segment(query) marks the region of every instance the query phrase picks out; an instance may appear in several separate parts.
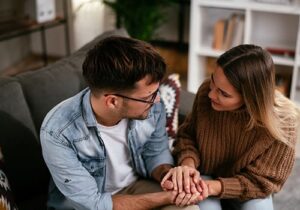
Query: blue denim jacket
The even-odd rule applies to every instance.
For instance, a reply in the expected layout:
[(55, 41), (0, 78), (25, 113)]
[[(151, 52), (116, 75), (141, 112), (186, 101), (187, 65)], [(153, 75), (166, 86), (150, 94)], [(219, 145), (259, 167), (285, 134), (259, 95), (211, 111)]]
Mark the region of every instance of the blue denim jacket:
[[(78, 209), (101, 210), (112, 209), (112, 201), (111, 194), (105, 191), (106, 158), (107, 158), (105, 147), (98, 129), (97, 128), (97, 123), (90, 104), (90, 89), (85, 89), (75, 96), (64, 101), (52, 109), (47, 115), (42, 125), (40, 134), (43, 156), (52, 176), (54, 183), (50, 183), (48, 205), (58, 209)], [(133, 166), (139, 176), (145, 177), (149, 177), (154, 168), (162, 164), (173, 164), (173, 159), (169, 150), (168, 144), (168, 140), (165, 127), (166, 121), (165, 110), (162, 103), (156, 103), (151, 109), (147, 119), (143, 120), (130, 120), (128, 127), (128, 142), (133, 163)]]

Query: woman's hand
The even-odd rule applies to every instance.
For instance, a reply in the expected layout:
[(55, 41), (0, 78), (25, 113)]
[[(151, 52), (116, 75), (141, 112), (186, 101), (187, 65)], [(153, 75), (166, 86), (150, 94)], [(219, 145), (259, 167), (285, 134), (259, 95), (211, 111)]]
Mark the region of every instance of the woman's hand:
[[(161, 185), (164, 190), (171, 190), (173, 186), (173, 189), (174, 191), (178, 191), (180, 193), (184, 191), (189, 194), (198, 192), (200, 193), (202, 192), (202, 188), (200, 187), (199, 182), (201, 180), (200, 175), (200, 173), (194, 168), (187, 166), (179, 166), (169, 170), (167, 174), (164, 177), (161, 182)], [(170, 181), (171, 181), (173, 185), (171, 187)]]

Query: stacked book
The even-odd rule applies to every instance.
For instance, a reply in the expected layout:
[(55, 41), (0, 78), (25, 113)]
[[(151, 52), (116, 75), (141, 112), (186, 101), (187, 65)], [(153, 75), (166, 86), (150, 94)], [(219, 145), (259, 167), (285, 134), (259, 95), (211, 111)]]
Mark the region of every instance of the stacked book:
[(220, 50), (226, 50), (243, 43), (244, 32), (244, 28), (245, 22), (244, 15), (240, 14), (233, 14), (227, 19), (218, 19), (214, 25), (213, 44), (213, 49)]

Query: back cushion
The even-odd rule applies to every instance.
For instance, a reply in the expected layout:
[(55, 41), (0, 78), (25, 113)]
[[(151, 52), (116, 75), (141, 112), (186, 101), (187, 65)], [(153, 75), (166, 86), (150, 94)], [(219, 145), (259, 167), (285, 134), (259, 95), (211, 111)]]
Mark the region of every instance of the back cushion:
[(49, 178), (48, 171), (43, 161), (40, 148), (37, 139), (37, 133), (35, 130), (28, 107), (23, 94), (20, 84), (13, 79), (0, 78), (0, 145), (4, 158), (7, 178), (10, 182), (12, 191), (14, 194), (17, 202), (27, 198), (47, 191), (47, 185)]
[(65, 59), (35, 72), (29, 72), (25, 74), (20, 75), (17, 77), (22, 85), (25, 97), (28, 103), (29, 108), (32, 114), (35, 126), (38, 131), (45, 116), (52, 108), (60, 102), (74, 95), (80, 91), (84, 86), (84, 82), (81, 73), (78, 69), (81, 64), (77, 66)]

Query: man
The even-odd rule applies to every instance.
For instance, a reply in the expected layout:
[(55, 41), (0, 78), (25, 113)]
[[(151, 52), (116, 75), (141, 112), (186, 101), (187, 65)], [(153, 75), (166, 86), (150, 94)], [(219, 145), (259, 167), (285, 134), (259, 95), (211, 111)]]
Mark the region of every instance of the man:
[(166, 66), (161, 56), (149, 45), (141, 41), (129, 38), (119, 37), (109, 37), (99, 42), (94, 48), (89, 51), (83, 64), (83, 75), (89, 87), (73, 97), (64, 101), (51, 110), (45, 118), (41, 128), (41, 141), (44, 158), (52, 176), (53, 181), (50, 185), (48, 206), (57, 209), (89, 209), (93, 210), (120, 209), (124, 210), (149, 209), (177, 202), (182, 205), (188, 202), (181, 193), (179, 197), (177, 191), (162, 191), (158, 184), (150, 180), (149, 177), (159, 183), (173, 165), (173, 159), (169, 151), (165, 123), (166, 119), (164, 107), (160, 101), (158, 92), (159, 84), (165, 73)]

